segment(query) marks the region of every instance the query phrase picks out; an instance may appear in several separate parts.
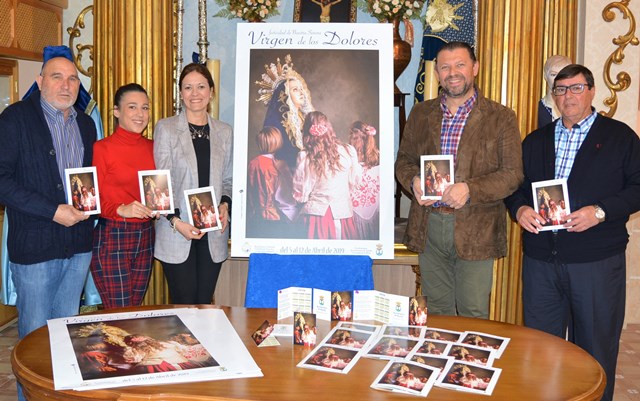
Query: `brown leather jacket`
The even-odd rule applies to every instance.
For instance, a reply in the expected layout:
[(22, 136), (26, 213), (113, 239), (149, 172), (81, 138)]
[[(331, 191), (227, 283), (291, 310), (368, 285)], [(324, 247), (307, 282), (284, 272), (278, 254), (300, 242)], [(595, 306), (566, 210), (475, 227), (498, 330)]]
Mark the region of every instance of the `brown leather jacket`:
[[(458, 148), (456, 165), (454, 169), (455, 183), (467, 182), (470, 192), (470, 202), (462, 208), (455, 211), (456, 218), (454, 240), (458, 256), (467, 260), (481, 260), (506, 256), (506, 227), (507, 217), (503, 199), (514, 192), (523, 180), (521, 141), (518, 124), (514, 111), (484, 97), (479, 92), (477, 101), (468, 117)], [(399, 149), (395, 166), (396, 177), (402, 186), (411, 193), (412, 178), (420, 175), (420, 156), (440, 154), (440, 142), (442, 115), (439, 98), (416, 104), (410, 113)], [(428, 216), (432, 208), (421, 206), (412, 198), (407, 226), (403, 241), (407, 248), (415, 252), (422, 252), (426, 246)]]

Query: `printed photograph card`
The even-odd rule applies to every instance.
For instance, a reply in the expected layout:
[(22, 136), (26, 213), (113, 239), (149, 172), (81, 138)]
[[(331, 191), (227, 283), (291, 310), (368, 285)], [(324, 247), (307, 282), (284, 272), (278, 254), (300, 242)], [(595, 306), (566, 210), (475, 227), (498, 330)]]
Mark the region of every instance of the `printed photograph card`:
[(329, 334), (325, 340), (325, 343), (331, 345), (337, 345), (353, 349), (365, 349), (371, 339), (375, 338), (375, 334), (370, 331), (363, 331), (345, 327), (336, 326)]
[(299, 367), (324, 371), (336, 373), (347, 374), (355, 364), (359, 358), (359, 350), (355, 349), (322, 343), (306, 356), (297, 366)]
[(437, 378), (439, 371), (431, 366), (411, 361), (389, 361), (385, 367), (372, 384), (371, 388), (388, 391), (397, 392), (423, 397), (427, 397)]
[(99, 187), (98, 189), (97, 171), (95, 166), (87, 167), (65, 169), (65, 183), (67, 198), (67, 203), (88, 215), (101, 214)]
[(174, 213), (174, 203), (171, 182), (170, 170), (145, 170), (138, 172), (140, 192), (141, 202), (146, 206), (155, 212), (161, 214), (167, 214)]
[[(394, 224), (393, 197), (384, 195), (394, 192), (393, 40), (391, 24), (357, 24), (335, 23), (328, 23), (297, 22), (293, 23), (237, 24), (235, 111), (234, 120), (233, 193), (231, 257), (247, 257), (252, 253), (367, 255), (374, 259), (394, 259), (394, 232), (386, 229)], [(317, 211), (330, 203), (332, 211), (341, 210), (339, 219), (344, 224), (354, 223), (355, 230), (334, 230), (328, 216), (317, 216)], [(379, 150), (377, 158), (361, 150), (365, 142)], [(329, 156), (315, 164), (311, 156), (322, 151)], [(323, 224), (321, 230), (311, 230), (312, 225)], [(336, 150), (327, 153), (323, 146)]]
[(454, 184), (454, 170), (453, 155), (422, 155), (420, 160), (421, 164), (421, 187), (423, 194), (421, 200), (440, 200), (444, 191), (449, 185)]
[(454, 343), (459, 341), (462, 335), (462, 332), (447, 330), (438, 328), (430, 327), (426, 329), (424, 334), (424, 338)]
[(251, 336), (254, 341), (258, 347), (273, 346), (281, 345), (280, 344), (273, 334), (274, 330), (274, 325), (267, 320), (265, 320), (254, 332)]
[(222, 225), (218, 213), (217, 199), (215, 195), (215, 191), (213, 186), (208, 186), (184, 191), (185, 200), (190, 210), (187, 212), (189, 223), (198, 229), (202, 232), (208, 232), (222, 229)]
[(373, 342), (364, 355), (365, 356), (371, 358), (382, 359), (405, 358), (421, 343), (418, 339), (414, 339), (403, 337), (383, 335)]
[(428, 313), (427, 302), (427, 296), (416, 296), (409, 299), (409, 317), (408, 324), (414, 326), (427, 326), (427, 317)]
[(389, 335), (407, 337), (418, 339), (423, 337), (423, 333), (426, 327), (418, 326), (396, 325), (388, 325), (386, 324), (382, 326), (381, 331), (383, 335)]
[(532, 183), (532, 189), (534, 209), (544, 220), (541, 224), (543, 225), (542, 231), (564, 229), (563, 224), (566, 223), (566, 218), (571, 212), (566, 179), (556, 179), (554, 180), (539, 181)]
[(495, 357), (500, 358), (507, 346), (510, 340), (509, 338), (494, 335), (480, 332), (465, 331), (462, 335), (459, 341), (460, 343), (473, 345), (477, 347), (487, 348), (495, 351)]
[(423, 354), (436, 355), (448, 355), (449, 350), (453, 343), (450, 342), (431, 339), (424, 339), (421, 343), (417, 349), (416, 347), (415, 353)]
[(408, 356), (408, 360), (432, 367), (432, 368), (437, 369), (438, 373), (437, 377), (438, 379), (442, 376), (442, 372), (443, 372), (446, 366), (453, 358), (448, 356), (428, 354), (413, 353)]
[(353, 321), (353, 291), (336, 291), (331, 293), (331, 320), (338, 321)]
[(450, 360), (436, 382), (436, 386), (448, 388), (456, 390), (476, 393), (486, 395), (491, 395), (500, 375), (502, 370), (498, 368), (488, 367), (484, 367), (462, 361)]
[(492, 366), (495, 358), (495, 354), (493, 349), (479, 347), (471, 345), (455, 343), (450, 346), (448, 353), (446, 355), (454, 358), (455, 360), (468, 362), (484, 366)]
[(296, 312), (294, 313), (293, 336), (293, 344), (314, 347), (316, 344), (317, 333), (318, 329), (316, 323), (316, 315), (312, 313)]
[(363, 323), (345, 322), (340, 322), (335, 326), (337, 327), (345, 329), (357, 330), (361, 331), (365, 331), (373, 333), (377, 335), (381, 327), (381, 326), (370, 324)]

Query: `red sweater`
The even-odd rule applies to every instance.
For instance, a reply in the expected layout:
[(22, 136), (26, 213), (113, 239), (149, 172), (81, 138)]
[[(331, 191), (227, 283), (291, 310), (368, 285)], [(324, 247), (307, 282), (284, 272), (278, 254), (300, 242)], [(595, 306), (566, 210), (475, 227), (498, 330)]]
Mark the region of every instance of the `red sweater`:
[[(98, 183), (102, 217), (121, 221), (125, 220), (117, 214), (116, 209), (123, 204), (128, 204), (135, 200), (141, 201), (138, 171), (145, 170), (154, 170), (155, 166), (153, 154), (153, 142), (138, 133), (131, 133), (118, 126), (113, 134), (95, 143), (93, 151), (93, 165), (97, 167)], [(133, 218), (128, 220), (140, 222), (145, 220)]]

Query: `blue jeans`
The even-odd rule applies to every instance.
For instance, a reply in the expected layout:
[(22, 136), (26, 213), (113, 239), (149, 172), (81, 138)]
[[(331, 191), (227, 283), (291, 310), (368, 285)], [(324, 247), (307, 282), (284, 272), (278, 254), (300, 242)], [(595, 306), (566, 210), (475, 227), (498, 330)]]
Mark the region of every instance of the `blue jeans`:
[(46, 325), (48, 319), (52, 319), (76, 315), (79, 310), (80, 299), (92, 256), (91, 252), (77, 254), (68, 259), (59, 259), (28, 265), (9, 263), (17, 295), (18, 324), (19, 338), (22, 338), (39, 327)]

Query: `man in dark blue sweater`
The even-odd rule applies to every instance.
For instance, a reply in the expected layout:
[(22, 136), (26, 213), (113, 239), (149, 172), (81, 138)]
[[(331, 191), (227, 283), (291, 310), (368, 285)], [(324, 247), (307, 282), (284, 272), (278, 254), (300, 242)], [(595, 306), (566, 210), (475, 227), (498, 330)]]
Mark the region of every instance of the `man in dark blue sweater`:
[(46, 62), (37, 81), (39, 90), (34, 91), (29, 97), (8, 107), (0, 116), (0, 203), (6, 205), (6, 212), (9, 219), (8, 248), (9, 263), (17, 293), (18, 325), (20, 338), (46, 323), (48, 319), (78, 314), (79, 302), (91, 257), (93, 224), (84, 213), (67, 204), (64, 182), (64, 169), (91, 166), (93, 145), (96, 139), (96, 130), (93, 121), (79, 109), (74, 108), (80, 85), (77, 69), (71, 61), (63, 57), (55, 57)]
[[(523, 300), (525, 325), (564, 338), (568, 328), (572, 335), (572, 341), (590, 353), (604, 368), (607, 378), (607, 384), (602, 400), (612, 400), (619, 343), (625, 312), (626, 267), (625, 254), (628, 238), (626, 226), (629, 216), (640, 209), (640, 140), (634, 131), (625, 124), (598, 114), (591, 105), (595, 94), (594, 79), (590, 70), (581, 65), (571, 64), (560, 71), (554, 81), (553, 94), (562, 118), (531, 133), (523, 142), (523, 154), (525, 181), (519, 189), (505, 201), (511, 214), (523, 228)], [(567, 179), (568, 195), (571, 212), (562, 230), (542, 231), (544, 218), (533, 209), (532, 183), (552, 179)]]

